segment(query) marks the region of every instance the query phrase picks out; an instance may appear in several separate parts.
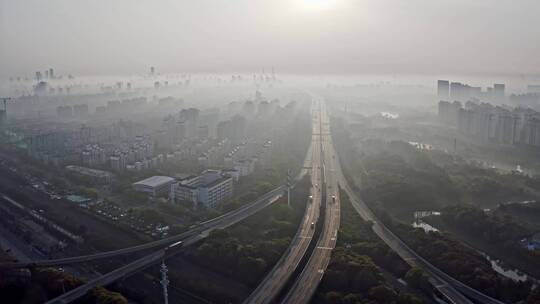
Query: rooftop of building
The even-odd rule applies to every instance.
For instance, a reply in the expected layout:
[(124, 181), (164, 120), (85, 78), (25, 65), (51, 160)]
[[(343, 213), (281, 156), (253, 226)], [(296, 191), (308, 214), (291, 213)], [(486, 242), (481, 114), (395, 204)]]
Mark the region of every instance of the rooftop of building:
[(179, 173), (175, 174), (175, 176), (176, 179), (181, 181), (182, 180), (190, 179), (191, 178), (196, 177), (195, 175), (187, 173)]
[(187, 188), (191, 189), (204, 188), (210, 188), (215, 186), (229, 179), (233, 179), (227, 175), (222, 175), (222, 170), (205, 170), (201, 175), (195, 176), (190, 176), (179, 181), (178, 185)]
[(175, 179), (171, 177), (165, 176), (153, 176), (146, 179), (133, 183), (133, 185), (140, 185), (150, 187), (155, 187), (160, 186), (164, 184), (170, 183), (175, 181)]
[(91, 200), (93, 199), (82, 196), (76, 195), (70, 195), (66, 196), (66, 199), (70, 201), (75, 203), (82, 204), (87, 203), (93, 201)]
[(211, 182), (205, 185), (204, 186), (204, 187), (209, 188), (211, 188), (219, 184), (220, 184), (225, 181), (232, 179), (230, 176), (223, 176), (218, 179)]
[(91, 175), (95, 176), (106, 177), (112, 176), (112, 173), (106, 171), (84, 167), (72, 165), (68, 165), (67, 167), (66, 165), (66, 169), (77, 172), (83, 174)]

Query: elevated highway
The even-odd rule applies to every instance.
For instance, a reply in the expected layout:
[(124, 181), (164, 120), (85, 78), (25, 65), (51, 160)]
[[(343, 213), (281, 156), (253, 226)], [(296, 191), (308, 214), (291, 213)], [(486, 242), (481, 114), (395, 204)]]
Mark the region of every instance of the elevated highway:
[(320, 108), (318, 103), (312, 104), (312, 140), (310, 152), (311, 158), (304, 168), (311, 168), (311, 198), (306, 206), (303, 218), (297, 232), (287, 250), (276, 264), (257, 287), (244, 302), (246, 304), (257, 304), (272, 303), (284, 287), (305, 255), (311, 242), (315, 232), (314, 225), (318, 221), (320, 211), (323, 180), (322, 163), (321, 157), (322, 153), (320, 130), (321, 125), (320, 116)]
[(18, 268), (41, 267), (49, 267), (67, 265), (71, 264), (84, 263), (96, 260), (110, 258), (134, 253), (151, 249), (164, 247), (170, 244), (184, 240), (190, 237), (204, 232), (210, 229), (218, 229), (221, 227), (226, 227), (244, 218), (253, 214), (279, 199), (285, 190), (285, 186), (280, 186), (264, 194), (256, 200), (228, 213), (205, 222), (201, 223), (189, 231), (163, 239), (131, 247), (110, 251), (87, 255), (49, 260), (43, 260), (28, 262), (6, 263), (0, 263), (0, 268)]
[(309, 303), (319, 284), (327, 268), (331, 258), (331, 254), (337, 243), (337, 236), (340, 224), (340, 205), (339, 190), (337, 180), (335, 176), (335, 160), (332, 142), (329, 129), (329, 122), (325, 104), (321, 99), (320, 104), (320, 127), (321, 149), (322, 155), (321, 160), (324, 168), (323, 183), (326, 188), (325, 195), (326, 207), (322, 232), (312, 253), (306, 265), (281, 303), (291, 303), (298, 304)]

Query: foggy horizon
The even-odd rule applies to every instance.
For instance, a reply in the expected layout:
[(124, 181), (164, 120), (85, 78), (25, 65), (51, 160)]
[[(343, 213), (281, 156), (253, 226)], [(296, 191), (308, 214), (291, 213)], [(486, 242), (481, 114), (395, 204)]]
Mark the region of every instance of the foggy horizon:
[(433, 74), (538, 75), (540, 71), (540, 40), (533, 38), (540, 36), (540, 27), (535, 19), (540, 7), (538, 1), (526, 0), (516, 2), (487, 0), (477, 1), (430, 1), (422, 0), (406, 1), (345, 0), (237, 1), (172, 1), (135, 3), (123, 0), (111, 2), (56, 1), (11, 1), (1, 0), (0, 5), (1, 17), (0, 76), (31, 76), (36, 71), (54, 67), (63, 74), (86, 75), (119, 75), (144, 73), (153, 65), (160, 73), (183, 72), (257, 72), (274, 67), (278, 73), (297, 74)]

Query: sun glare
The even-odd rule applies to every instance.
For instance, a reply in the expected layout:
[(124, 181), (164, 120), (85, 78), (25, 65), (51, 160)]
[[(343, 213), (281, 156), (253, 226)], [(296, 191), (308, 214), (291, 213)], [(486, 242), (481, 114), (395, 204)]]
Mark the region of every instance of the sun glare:
[(318, 11), (327, 10), (335, 7), (337, 0), (301, 0), (301, 5), (304, 9), (311, 10), (316, 10)]

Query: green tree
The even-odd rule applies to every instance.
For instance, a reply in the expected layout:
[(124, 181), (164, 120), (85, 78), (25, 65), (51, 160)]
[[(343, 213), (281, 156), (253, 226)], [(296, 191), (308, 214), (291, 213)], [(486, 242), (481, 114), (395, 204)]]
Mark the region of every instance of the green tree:
[(93, 289), (89, 293), (89, 299), (88, 303), (103, 304), (127, 304), (128, 302), (125, 297), (120, 294), (121, 293), (111, 292), (107, 290), (102, 287), (98, 287)]
[(369, 290), (369, 296), (370, 298), (375, 300), (379, 303), (392, 303), (396, 301), (398, 297), (396, 292), (394, 290), (383, 285), (379, 285), (374, 287)]
[(413, 295), (406, 293), (400, 293), (398, 297), (398, 299), (397, 303), (400, 304), (422, 304), (423, 302), (422, 300), (418, 298)]
[(98, 190), (94, 188), (86, 187), (85, 187), (81, 189), (81, 191), (82, 195), (88, 197), (95, 199), (98, 197)]
[(343, 299), (343, 304), (354, 304), (361, 303), (362, 298), (361, 296), (357, 294), (354, 294), (350, 293), (352, 294), (347, 294)]
[(429, 282), (428, 276), (426, 275), (422, 269), (417, 267), (413, 267), (406, 273), (405, 278), (406, 282), (412, 287), (426, 292), (430, 292), (431, 290), (431, 285)]
[(540, 292), (539, 288), (536, 288), (536, 289), (532, 291), (530, 295), (528, 297), (526, 301), (527, 304), (536, 304), (540, 303)]
[(139, 209), (136, 211), (139, 217), (142, 218), (145, 222), (155, 224), (164, 222), (164, 218), (163, 217), (159, 212), (154, 209), (146, 208), (142, 209)]
[(332, 291), (326, 293), (324, 299), (325, 297), (325, 302), (329, 304), (340, 304), (344, 301), (342, 301), (343, 297), (341, 293)]

